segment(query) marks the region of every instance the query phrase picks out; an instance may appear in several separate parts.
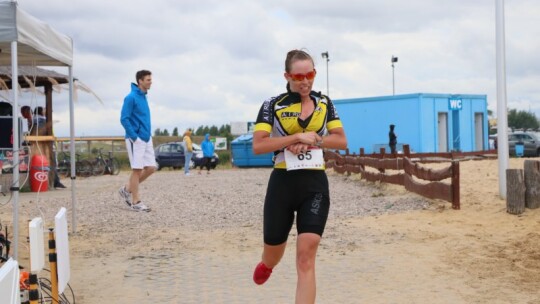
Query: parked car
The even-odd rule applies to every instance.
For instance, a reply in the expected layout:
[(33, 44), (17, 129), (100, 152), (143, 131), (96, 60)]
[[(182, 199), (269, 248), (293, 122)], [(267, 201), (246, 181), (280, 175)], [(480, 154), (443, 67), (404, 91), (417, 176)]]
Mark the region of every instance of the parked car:
[(509, 139), (508, 138), (509, 144), (509, 153), (512, 157), (516, 155), (516, 144), (523, 144), (524, 148), (523, 152), (523, 156), (536, 157), (540, 156), (540, 133), (534, 132), (515, 132), (508, 135)]
[[(170, 142), (162, 144), (155, 148), (155, 155), (156, 159), (157, 169), (160, 170), (165, 167), (172, 167), (173, 169), (184, 168), (185, 160), (184, 146), (182, 142)], [(195, 168), (203, 166), (203, 153), (201, 147), (197, 144), (193, 143), (193, 154), (190, 163), (190, 168)], [(211, 162), (211, 168), (215, 168), (219, 162), (219, 157), (215, 152)]]
[[(193, 152), (192, 160), (194, 163), (194, 168), (201, 167), (203, 167), (204, 163), (203, 162), (203, 154), (202, 147), (199, 145), (195, 143), (192, 144)], [(219, 157), (215, 152), (211, 160), (211, 168), (215, 170), (215, 168), (219, 162)]]

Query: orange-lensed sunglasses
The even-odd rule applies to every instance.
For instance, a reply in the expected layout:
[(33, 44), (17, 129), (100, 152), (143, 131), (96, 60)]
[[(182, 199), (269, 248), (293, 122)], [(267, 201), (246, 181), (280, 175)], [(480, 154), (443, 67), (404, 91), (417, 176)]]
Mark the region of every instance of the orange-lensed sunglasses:
[(291, 77), (292, 80), (297, 81), (302, 81), (305, 79), (309, 80), (313, 80), (315, 78), (316, 74), (316, 70), (314, 68), (314, 70), (305, 74), (292, 74), (288, 73), (289, 77)]

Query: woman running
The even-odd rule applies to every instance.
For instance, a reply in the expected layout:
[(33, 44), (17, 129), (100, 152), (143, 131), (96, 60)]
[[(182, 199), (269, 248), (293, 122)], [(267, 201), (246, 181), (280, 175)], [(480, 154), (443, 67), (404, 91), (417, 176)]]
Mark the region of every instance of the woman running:
[(330, 205), (328, 180), (326, 176), (322, 148), (337, 149), (346, 149), (347, 141), (342, 124), (330, 99), (319, 92), (311, 91), (316, 74), (312, 57), (303, 50), (292, 50), (286, 55), (284, 76), (287, 82), (287, 92), (271, 98), (264, 102), (257, 117), (253, 139), (253, 150), (255, 154), (274, 152), (275, 165), (269, 180), (264, 206), (264, 221), (263, 225), (264, 245), (261, 262), (256, 266), (253, 276), (254, 282), (260, 285), (267, 281), (273, 269), (280, 261), (284, 253), (288, 236), (296, 214), (296, 227), (298, 233), (296, 259), (297, 276), (296, 303), (314, 303), (316, 294), (315, 259), (317, 251), (326, 223)]

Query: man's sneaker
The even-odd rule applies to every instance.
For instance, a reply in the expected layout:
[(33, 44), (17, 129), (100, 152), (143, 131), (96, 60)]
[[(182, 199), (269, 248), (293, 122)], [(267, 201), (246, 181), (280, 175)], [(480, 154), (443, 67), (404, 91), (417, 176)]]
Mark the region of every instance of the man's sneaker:
[(260, 262), (256, 267), (253, 275), (253, 279), (255, 283), (259, 285), (263, 284), (267, 281), (270, 276), (272, 272), (272, 269), (267, 267), (263, 262)]
[(127, 191), (128, 190), (124, 187), (126, 186), (122, 186), (119, 190), (119, 194), (121, 197), (129, 207), (132, 207), (132, 202), (131, 193)]
[(145, 205), (140, 201), (138, 203), (131, 205), (131, 208), (136, 211), (141, 211), (150, 212), (151, 210), (150, 208)]

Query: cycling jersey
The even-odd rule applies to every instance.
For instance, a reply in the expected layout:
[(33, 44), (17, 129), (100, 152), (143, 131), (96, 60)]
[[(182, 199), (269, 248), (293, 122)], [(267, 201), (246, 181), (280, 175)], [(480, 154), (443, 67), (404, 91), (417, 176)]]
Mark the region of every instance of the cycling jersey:
[[(330, 99), (319, 92), (310, 91), (310, 96), (315, 106), (313, 113), (305, 120), (300, 120), (301, 108), (301, 98), (300, 94), (289, 90), (287, 92), (271, 98), (265, 101), (261, 107), (256, 122), (254, 131), (265, 131), (271, 134), (272, 137), (292, 135), (297, 133), (313, 131), (323, 136), (327, 130), (331, 130), (342, 126), (340, 119), (334, 106)], [(285, 162), (276, 162), (274, 168), (284, 169), (286, 166)], [(274, 151), (277, 154), (282, 151)]]

